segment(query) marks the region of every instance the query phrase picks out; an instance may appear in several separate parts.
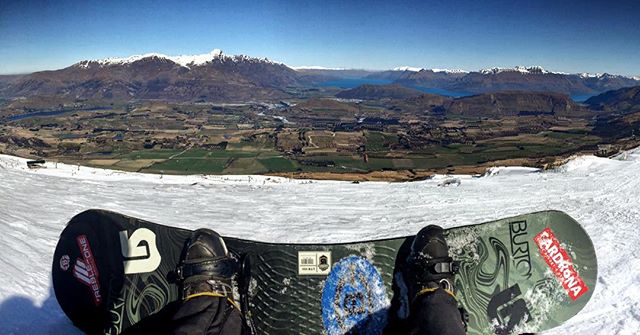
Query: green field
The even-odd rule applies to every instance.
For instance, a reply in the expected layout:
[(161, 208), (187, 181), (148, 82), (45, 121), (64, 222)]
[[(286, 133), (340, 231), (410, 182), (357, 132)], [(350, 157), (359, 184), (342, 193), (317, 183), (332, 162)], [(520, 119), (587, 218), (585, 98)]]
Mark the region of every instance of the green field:
[[(320, 150), (309, 149), (302, 153), (288, 155), (277, 150), (272, 136), (261, 134), (239, 142), (226, 144), (226, 148), (155, 149), (137, 150), (126, 153), (126, 147), (111, 148), (107, 146), (84, 148), (91, 151), (82, 152), (87, 159), (95, 159), (95, 164), (124, 170), (159, 173), (180, 174), (257, 174), (287, 172), (317, 172), (362, 173), (386, 170), (425, 170), (444, 169), (462, 166), (474, 166), (492, 161), (523, 158), (536, 158), (565, 155), (600, 143), (601, 138), (583, 134), (578, 131), (566, 132), (546, 131), (525, 136), (511, 137), (501, 137), (470, 143), (455, 143), (444, 145), (430, 144), (408, 150), (398, 143), (398, 135), (376, 131), (364, 131), (365, 152)], [(71, 149), (82, 146), (72, 142), (62, 142), (62, 147), (67, 146)], [(322, 140), (318, 134), (315, 140)]]

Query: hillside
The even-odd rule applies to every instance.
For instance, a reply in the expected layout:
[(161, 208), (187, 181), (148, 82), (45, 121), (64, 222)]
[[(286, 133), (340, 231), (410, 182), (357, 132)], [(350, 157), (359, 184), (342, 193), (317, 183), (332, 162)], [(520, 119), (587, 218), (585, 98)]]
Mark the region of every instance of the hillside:
[(456, 115), (487, 117), (514, 116), (553, 115), (557, 116), (574, 117), (590, 115), (591, 112), (587, 109), (574, 102), (566, 95), (554, 93), (541, 93), (509, 91), (507, 92), (500, 92), (483, 94), (455, 99), (446, 108), (447, 114)]
[(381, 99), (405, 99), (422, 95), (424, 93), (415, 89), (408, 88), (398, 84), (382, 85), (375, 85), (365, 84), (352, 89), (345, 90), (338, 93), (335, 97), (346, 99), (376, 100)]
[(628, 113), (640, 111), (640, 86), (636, 86), (607, 92), (591, 98), (585, 101), (591, 108), (599, 110)]

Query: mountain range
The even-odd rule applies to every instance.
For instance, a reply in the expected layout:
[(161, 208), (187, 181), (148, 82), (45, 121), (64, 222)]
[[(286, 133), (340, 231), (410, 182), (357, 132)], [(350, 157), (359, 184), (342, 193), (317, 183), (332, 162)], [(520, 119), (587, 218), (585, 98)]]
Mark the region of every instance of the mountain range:
[(507, 90), (544, 91), (562, 93), (572, 95), (594, 95), (606, 91), (631, 86), (640, 85), (640, 81), (633, 78), (617, 75), (604, 74), (594, 75), (558, 73), (547, 71), (539, 67), (517, 67), (512, 69), (502, 69), (498, 68), (482, 70), (475, 72), (450, 72), (429, 70), (411, 71), (388, 71), (370, 75), (372, 79), (383, 78), (391, 79), (397, 83), (409, 86), (436, 88), (459, 92), (467, 92), (473, 94)]
[(611, 90), (640, 85), (638, 78), (607, 74), (570, 74), (547, 71), (539, 67), (495, 68), (469, 72), (461, 70), (419, 69), (408, 67), (400, 67), (387, 71), (373, 71), (348, 69), (292, 68), (282, 63), (243, 55), (227, 55), (218, 49), (206, 54), (191, 56), (168, 56), (160, 54), (149, 54), (120, 58), (111, 58), (100, 60), (84, 60), (63, 69), (15, 76), (0, 76), (0, 97), (52, 96), (91, 99), (129, 100), (136, 99), (161, 99), (171, 101), (202, 101), (231, 102), (291, 98), (291, 89), (312, 87), (328, 81), (344, 79), (380, 80), (414, 88), (432, 88), (474, 94), (510, 90), (545, 92), (554, 92), (572, 95), (594, 95)]
[(136, 99), (158, 99), (184, 101), (194, 100), (229, 101), (243, 101), (255, 99), (280, 99), (288, 96), (282, 89), (291, 86), (302, 86), (304, 83), (297, 72), (283, 64), (242, 55), (236, 56), (225, 55), (217, 49), (206, 55), (172, 57), (158, 54), (150, 54), (125, 58), (114, 58), (102, 60), (86, 60), (60, 70), (39, 72), (13, 78), (0, 89), (0, 94), (8, 97), (42, 95), (51, 95), (76, 98), (125, 100)]

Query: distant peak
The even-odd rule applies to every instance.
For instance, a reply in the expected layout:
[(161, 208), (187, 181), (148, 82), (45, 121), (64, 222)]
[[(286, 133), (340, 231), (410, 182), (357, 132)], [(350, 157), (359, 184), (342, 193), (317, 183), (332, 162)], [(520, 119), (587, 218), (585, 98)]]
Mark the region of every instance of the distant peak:
[(636, 81), (640, 80), (640, 76), (632, 77), (628, 77), (621, 75), (617, 75), (606, 73), (594, 73), (596, 74), (588, 73), (584, 72), (584, 73), (577, 74), (582, 78), (592, 78), (603, 79), (624, 78), (631, 79)]
[(407, 66), (399, 66), (401, 67), (396, 67), (391, 70), (396, 71), (405, 71), (418, 72), (422, 70), (423, 70), (423, 68)]
[(241, 61), (256, 61), (273, 63), (266, 58), (262, 59), (249, 57), (244, 55), (226, 55), (219, 49), (214, 49), (211, 52), (203, 54), (193, 55), (168, 56), (168, 55), (157, 53), (150, 53), (139, 55), (135, 55), (127, 57), (114, 57), (97, 60), (86, 60), (78, 62), (76, 65), (82, 68), (88, 68), (90, 65), (95, 64), (102, 66), (119, 65), (124, 65), (133, 63), (145, 59), (160, 59), (170, 61), (184, 67), (196, 66), (200, 66), (216, 60), (223, 61), (227, 61), (227, 60), (236, 62)]
[(437, 68), (429, 69), (416, 67), (406, 66), (402, 66), (400, 67), (396, 67), (391, 70), (396, 71), (409, 71), (414, 72), (427, 71), (431, 71), (437, 73), (449, 73), (453, 74), (460, 73), (468, 73), (468, 71), (460, 69), (441, 69)]
[(496, 67), (485, 69), (478, 71), (483, 74), (495, 74), (507, 72), (516, 72), (526, 74), (565, 74), (561, 72), (554, 72), (545, 70), (542, 66), (516, 66), (512, 68), (508, 68)]
[(470, 72), (462, 69), (439, 69), (435, 68), (430, 70), (434, 72), (445, 73), (468, 73)]
[(593, 74), (591, 73), (584, 72), (579, 74), (579, 76), (582, 78), (597, 78), (601, 76), (603, 74), (599, 73)]

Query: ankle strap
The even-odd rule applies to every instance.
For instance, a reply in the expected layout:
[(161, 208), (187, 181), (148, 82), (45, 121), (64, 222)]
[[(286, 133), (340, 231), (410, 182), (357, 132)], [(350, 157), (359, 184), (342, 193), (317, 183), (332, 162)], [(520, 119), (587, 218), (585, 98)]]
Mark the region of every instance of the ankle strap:
[(222, 278), (230, 278), (238, 271), (238, 264), (235, 259), (227, 257), (193, 263), (184, 263), (178, 266), (176, 270), (177, 278), (181, 281), (191, 276), (197, 275), (200, 276), (206, 276)]

